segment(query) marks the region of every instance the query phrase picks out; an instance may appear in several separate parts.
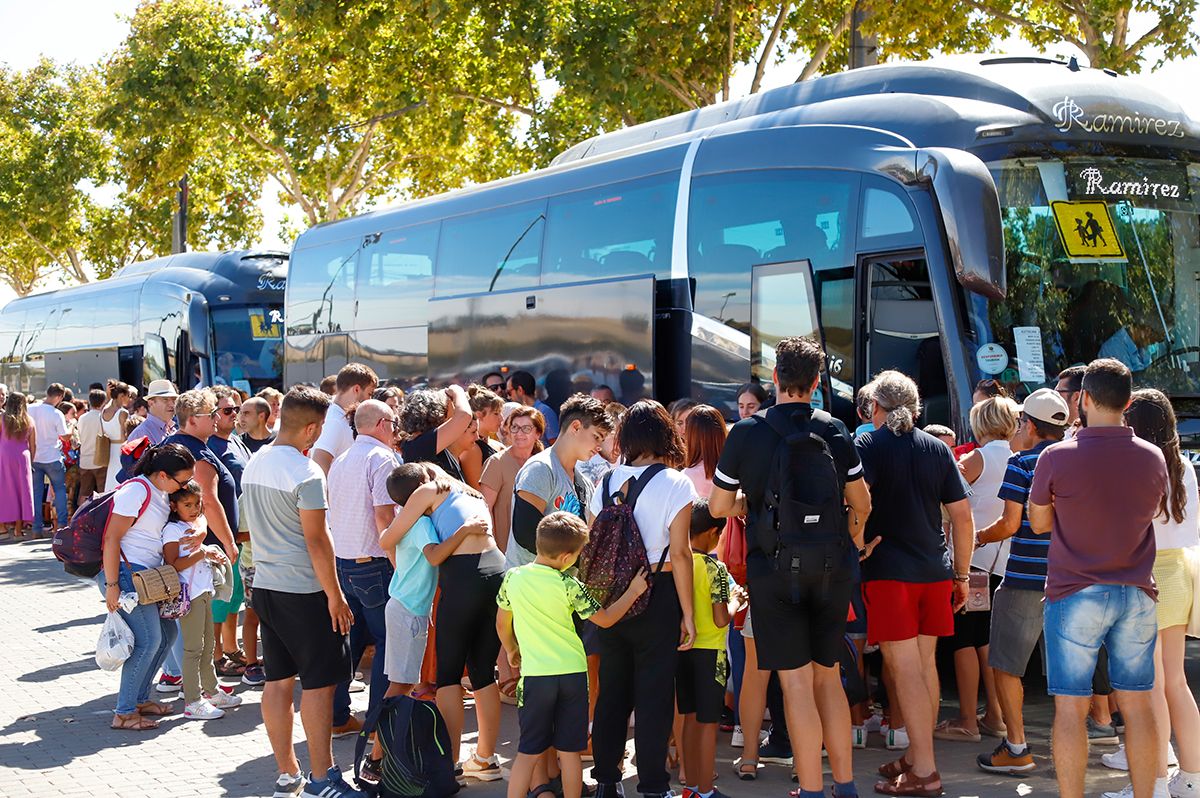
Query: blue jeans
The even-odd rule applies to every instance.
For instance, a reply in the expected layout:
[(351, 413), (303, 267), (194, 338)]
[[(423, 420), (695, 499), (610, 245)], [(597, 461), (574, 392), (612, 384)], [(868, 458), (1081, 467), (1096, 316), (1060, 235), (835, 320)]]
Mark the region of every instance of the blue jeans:
[[(375, 650), (370, 682), (369, 707), (375, 707), (382, 699), (388, 683), (384, 670), (385, 662), (386, 628), (385, 608), (389, 597), (388, 588), (394, 570), (389, 560), (380, 557), (364, 564), (338, 557), (336, 564), (340, 586), (354, 615), (355, 628), (367, 632), (362, 647), (373, 639)], [(346, 724), (350, 716), (349, 680), (338, 685), (335, 691), (333, 721), (334, 726)], [(355, 664), (361, 654), (361, 647), (353, 651)]]
[[(177, 621), (160, 619), (158, 604), (138, 605), (132, 612), (118, 611), (133, 633), (135, 642), (133, 651), (122, 667), (116, 706), (114, 711), (119, 714), (130, 714), (136, 710), (137, 705), (150, 700), (150, 691), (153, 680), (178, 633)], [(118, 581), (121, 592), (134, 592), (129, 565), (121, 562)], [(105, 578), (103, 568), (95, 578), (101, 593), (105, 593)], [(143, 566), (133, 564), (132, 570), (143, 570)]]
[(1101, 585), (1087, 587), (1058, 601), (1044, 603), (1044, 631), (1047, 661), (1048, 692), (1052, 695), (1087, 697), (1093, 695), (1093, 678), (1101, 645), (1107, 647), (1109, 674), (1113, 688), (1122, 691), (1150, 691), (1154, 681), (1154, 657), (1157, 635), (1156, 603), (1139, 588), (1127, 585)]
[(55, 505), (59, 525), (64, 525), (69, 521), (65, 478), (66, 470), (61, 457), (58, 461), (46, 463), (32, 462), (34, 497), (33, 519), (32, 526), (34, 533), (43, 531), (42, 508), (45, 498), (45, 479), (49, 478), (54, 494)]
[(163, 674), (181, 679), (182, 673), (183, 645), (182, 634), (178, 632), (179, 626), (178, 620), (174, 620), (177, 630), (177, 635), (174, 643), (169, 649), (163, 664), (162, 668)]

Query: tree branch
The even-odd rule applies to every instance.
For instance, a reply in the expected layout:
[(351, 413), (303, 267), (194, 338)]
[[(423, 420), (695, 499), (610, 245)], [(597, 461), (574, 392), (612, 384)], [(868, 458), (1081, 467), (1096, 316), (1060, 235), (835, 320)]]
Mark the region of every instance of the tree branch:
[(531, 108), (517, 104), (487, 97), (483, 97), (463, 92), (450, 92), (450, 96), (452, 96), (473, 101), (512, 112), (521, 114), (532, 117), (535, 115), (535, 111)]
[(700, 107), (693, 97), (691, 96), (680, 87), (668, 81), (659, 75), (639, 66), (635, 70), (636, 73), (653, 81), (661, 86), (691, 109), (696, 109)]
[(790, 0), (786, 0), (780, 4), (779, 11), (765, 44), (761, 55), (757, 62), (749, 93), (754, 94), (759, 92), (768, 61), (773, 54), (787, 14), (791, 6)]
[(269, 143), (259, 136), (247, 125), (239, 122), (238, 128), (253, 142), (262, 149), (279, 157), (288, 176), (288, 180), (283, 179), (276, 169), (267, 168), (268, 173), (279, 183), (281, 187), (302, 209), (311, 225), (315, 225), (321, 221), (314, 205), (305, 195), (300, 179), (289, 154), (282, 147)]
[(1165, 25), (1161, 21), (1140, 37), (1132, 44), (1125, 48), (1124, 52), (1126, 56), (1132, 57), (1137, 55), (1155, 39), (1159, 37), (1165, 29)]
[(853, 4), (851, 4), (844, 15), (824, 42), (814, 50), (812, 56), (802, 70), (795, 82), (799, 83), (809, 79), (815, 75), (822, 66), (830, 51), (833, 43), (845, 35), (851, 26), (853, 13)]
[[(1082, 50), (1086, 50), (1084, 43), (1076, 37), (1068, 34), (1065, 30), (1051, 26), (1035, 23), (1025, 18), (998, 10), (979, 0), (967, 0), (968, 4), (978, 10), (1026, 30), (1044, 32), (1078, 47)], [(1072, 9), (1071, 13), (1075, 13)]]

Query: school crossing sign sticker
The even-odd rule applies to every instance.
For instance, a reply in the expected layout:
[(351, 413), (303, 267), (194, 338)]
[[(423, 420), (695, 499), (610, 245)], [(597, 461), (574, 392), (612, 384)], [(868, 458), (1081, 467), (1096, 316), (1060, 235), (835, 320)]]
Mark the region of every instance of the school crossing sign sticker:
[(1051, 206), (1056, 225), (1065, 250), (1071, 260), (1089, 261), (1099, 259), (1112, 260), (1126, 260), (1125, 254), (1117, 234), (1114, 222), (1107, 204), (1102, 201), (1052, 201)]

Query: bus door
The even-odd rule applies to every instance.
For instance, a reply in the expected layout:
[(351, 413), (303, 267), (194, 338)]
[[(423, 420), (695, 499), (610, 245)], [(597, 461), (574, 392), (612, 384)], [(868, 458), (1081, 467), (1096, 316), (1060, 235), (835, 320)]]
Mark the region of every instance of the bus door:
[(865, 375), (872, 375), (893, 368), (908, 375), (917, 382), (924, 409), (919, 423), (923, 426), (930, 423), (950, 424), (950, 406), (941, 340), (927, 261), (923, 250), (915, 249), (864, 256), (860, 259), (860, 275), (864, 275), (865, 301), (864, 325)]
[[(811, 261), (805, 259), (793, 261), (752, 266), (751, 274), (751, 378), (765, 385), (772, 383), (775, 364), (775, 345), (783, 338), (798, 336), (811, 338), (825, 346), (819, 322), (818, 309)], [(827, 397), (831, 396), (828, 369), (823, 372), (821, 386), (812, 403), (814, 407), (827, 409)]]

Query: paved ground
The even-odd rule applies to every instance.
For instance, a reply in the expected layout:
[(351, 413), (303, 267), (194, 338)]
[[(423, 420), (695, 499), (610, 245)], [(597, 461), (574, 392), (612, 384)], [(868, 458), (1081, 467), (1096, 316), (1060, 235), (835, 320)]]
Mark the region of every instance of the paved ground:
[[(0, 668), (8, 677), (0, 681), (0, 797), (13, 798), (28, 796), (268, 796), (276, 774), (258, 708), (259, 689), (239, 688), (246, 703), (222, 720), (206, 722), (169, 718), (158, 731), (143, 733), (118, 732), (108, 729), (117, 676), (100, 671), (93, 662), (94, 647), (104, 612), (95, 585), (65, 575), (44, 542), (0, 545), (0, 634), (8, 643), (0, 654)], [(1039, 770), (1021, 779), (982, 774), (973, 765), (974, 756), (988, 744), (939, 743), (939, 760), (949, 796), (997, 796), (1053, 795), (1056, 791), (1048, 754), (1049, 702), (1043, 697), (1029, 708), (1030, 736), (1038, 753)], [(784, 796), (790, 787), (789, 776), (782, 768), (768, 768), (756, 783), (736, 782), (728, 766), (734, 754), (723, 734), (719, 752), (720, 787), (732, 796)], [(889, 757), (877, 735), (871, 738), (869, 750), (856, 752), (856, 772), (860, 789), (869, 794), (875, 768)], [(1089, 775), (1089, 796), (1124, 785), (1124, 777), (1099, 766), (1099, 748)], [(515, 710), (506, 706), (501, 751), (504, 758), (513, 754), (516, 728)], [(495, 798), (503, 794), (504, 783), (472, 786), (462, 794), (480, 798)], [(353, 739), (335, 741), (335, 755), (345, 767), (351, 763)], [(297, 717), (296, 739), (304, 737)], [(308, 760), (301, 742), (301, 762)]]

